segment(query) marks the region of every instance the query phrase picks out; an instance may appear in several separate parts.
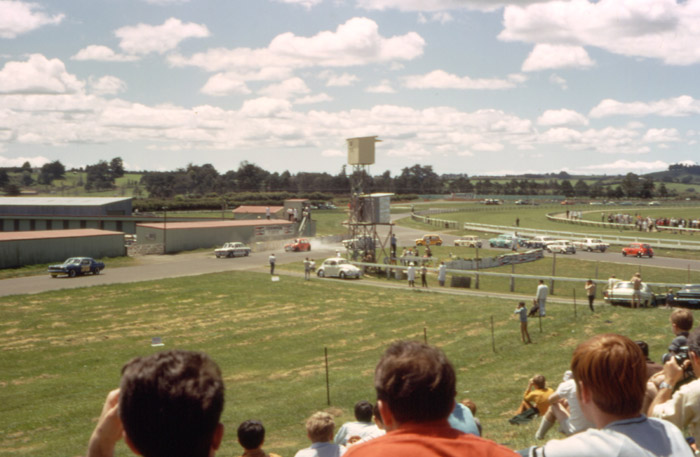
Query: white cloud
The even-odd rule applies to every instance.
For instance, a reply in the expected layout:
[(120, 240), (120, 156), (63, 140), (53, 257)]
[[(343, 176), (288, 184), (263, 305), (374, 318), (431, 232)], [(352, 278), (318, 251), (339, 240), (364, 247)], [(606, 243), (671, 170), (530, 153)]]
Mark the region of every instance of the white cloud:
[(578, 112), (566, 109), (561, 109), (559, 110), (546, 110), (537, 120), (537, 124), (545, 126), (581, 125), (588, 125), (589, 122), (587, 118)]
[(25, 162), (29, 162), (32, 167), (37, 168), (42, 166), (47, 163), (52, 161), (43, 156), (27, 157), (23, 156), (14, 158), (8, 158), (0, 155), (0, 167), (21, 167)]
[(413, 12), (425, 12), (455, 10), (474, 10), (491, 11), (496, 10), (502, 7), (506, 4), (521, 4), (525, 5), (542, 1), (543, 0), (512, 0), (508, 1), (488, 0), (355, 0), (358, 7), (370, 10), (388, 10), (395, 9), (400, 11)]
[(639, 117), (651, 115), (655, 115), (665, 117), (681, 117), (700, 114), (700, 101), (688, 95), (684, 95), (678, 97), (650, 102), (637, 102), (625, 103), (610, 99), (606, 99), (600, 102), (597, 106), (593, 108), (589, 114), (591, 117), (598, 118), (617, 115), (623, 115)]
[(275, 0), (282, 3), (291, 4), (297, 4), (308, 9), (309, 9), (316, 5), (320, 4), (324, 0)]
[(650, 128), (645, 134), (642, 141), (652, 143), (677, 142), (681, 140), (679, 131), (674, 128)]
[(308, 94), (310, 90), (304, 81), (300, 78), (294, 77), (277, 84), (272, 84), (260, 90), (258, 94), (272, 98), (284, 99), (288, 99), (294, 96)]
[(131, 55), (119, 54), (115, 53), (111, 48), (100, 45), (90, 45), (82, 49), (71, 58), (72, 60), (83, 61), (87, 61), (91, 60), (109, 62), (127, 62), (139, 60), (139, 57)]
[(548, 80), (554, 84), (558, 85), (564, 90), (568, 89), (567, 80), (562, 77), (556, 74), (551, 74)]
[(498, 37), (502, 40), (568, 46), (594, 46), (615, 54), (657, 59), (671, 65), (689, 65), (700, 62), (700, 47), (696, 46), (700, 38), (700, 9), (696, 0), (687, 1), (667, 0), (577, 0), (538, 3), (524, 7), (513, 5), (507, 6), (504, 11), (504, 28)]
[(245, 101), (240, 111), (244, 116), (257, 117), (272, 117), (289, 112), (292, 108), (292, 104), (286, 100), (267, 97), (261, 97), (259, 98)]
[(65, 17), (64, 13), (51, 16), (41, 11), (41, 6), (35, 3), (11, 0), (0, 0), (0, 38), (4, 38), (11, 39), (23, 34), (30, 32), (46, 25), (53, 25), (61, 23)]
[(372, 93), (379, 93), (392, 94), (397, 92), (392, 86), (390, 80), (382, 80), (379, 84), (367, 87), (365, 92)]
[(143, 55), (155, 52), (156, 53), (163, 54), (176, 48), (181, 41), (190, 38), (201, 38), (208, 37), (210, 34), (206, 26), (193, 23), (184, 23), (178, 19), (174, 18), (169, 18), (161, 26), (154, 26), (146, 24), (139, 24), (135, 26), (129, 26), (120, 28), (115, 31), (115, 35), (120, 39), (120, 47), (129, 54)]
[(234, 94), (248, 94), (252, 92), (247, 86), (244, 80), (242, 80), (238, 74), (228, 73), (218, 73), (209, 78), (205, 85), (202, 87), (201, 92), (208, 95), (218, 96), (222, 96)]
[(91, 92), (97, 95), (114, 95), (118, 93), (126, 91), (127, 87), (126, 83), (122, 80), (116, 77), (107, 75), (95, 80), (95, 79), (90, 78), (89, 83)]
[(324, 93), (321, 93), (316, 95), (311, 95), (295, 99), (293, 104), (300, 105), (311, 104), (315, 104), (334, 100), (329, 95)]
[(182, 4), (187, 3), (191, 0), (143, 0), (147, 3), (157, 5), (167, 6), (175, 4)]
[(441, 24), (445, 24), (454, 20), (454, 17), (449, 13), (445, 11), (437, 12), (432, 14), (428, 15), (420, 13), (418, 17), (418, 22), (422, 24), (426, 24), (430, 22), (436, 22)]
[(583, 47), (577, 46), (538, 44), (533, 49), (525, 61), (522, 66), (522, 71), (528, 72), (562, 68), (586, 68), (591, 67), (595, 64), (590, 58), (588, 54)]
[(345, 157), (347, 153), (347, 152), (341, 150), (335, 149), (326, 149), (321, 152), (322, 157)]
[(61, 94), (74, 93), (82, 90), (85, 86), (73, 75), (68, 73), (63, 62), (58, 59), (49, 59), (39, 54), (33, 54), (24, 62), (11, 61), (6, 63), (0, 73), (0, 94)]
[(319, 73), (319, 78), (326, 80), (326, 87), (343, 87), (350, 86), (356, 83), (360, 79), (355, 75), (345, 73), (338, 75), (333, 72), (329, 70)]
[(669, 165), (668, 163), (661, 161), (643, 162), (645, 161), (632, 161), (621, 159), (613, 162), (580, 167), (581, 169), (597, 173), (604, 172), (607, 174), (624, 174), (630, 172), (643, 173), (647, 173), (655, 171), (667, 170)]
[(503, 145), (499, 143), (477, 143), (472, 146), (472, 149), (476, 151), (487, 152), (496, 152), (500, 151), (504, 149)]
[(332, 67), (342, 67), (364, 65), (375, 63), (389, 63), (399, 60), (411, 60), (421, 55), (426, 42), (417, 33), (411, 32), (404, 35), (386, 38), (379, 35), (377, 23), (367, 18), (353, 18), (342, 24), (334, 31), (323, 31), (311, 37), (300, 37), (290, 33), (280, 34), (273, 39), (267, 48), (257, 49), (242, 48), (228, 49), (221, 48), (211, 49), (204, 53), (197, 53), (189, 57), (178, 55), (169, 56), (168, 61), (175, 66), (196, 66), (208, 71), (235, 71), (256, 70), (268, 67), (285, 68)]
[(462, 77), (448, 73), (442, 70), (435, 70), (424, 75), (418, 75), (403, 77), (403, 83), (404, 87), (415, 89), (457, 89), (464, 90), (468, 89), (481, 90), (497, 90), (514, 88), (516, 85), (512, 80), (496, 79), (473, 79), (467, 76)]

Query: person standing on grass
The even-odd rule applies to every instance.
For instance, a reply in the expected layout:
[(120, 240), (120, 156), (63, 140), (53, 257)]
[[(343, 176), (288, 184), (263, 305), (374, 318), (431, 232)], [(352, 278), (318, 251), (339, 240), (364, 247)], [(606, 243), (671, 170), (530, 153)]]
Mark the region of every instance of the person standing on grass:
[(413, 288), (415, 284), (415, 271), (414, 264), (415, 263), (411, 262), (406, 272), (407, 274), (408, 285)]
[(548, 294), (548, 287), (545, 285), (544, 280), (539, 280), (539, 284), (536, 291), (536, 298), (539, 309), (539, 315), (543, 318), (546, 314), (545, 309), (546, 301)]
[(273, 275), (274, 275), (275, 266), (276, 262), (276, 258), (274, 253), (271, 253), (268, 259), (270, 267), (270, 274)]
[(304, 276), (306, 281), (310, 280), (311, 270), (311, 266), (312, 262), (311, 261), (307, 256), (304, 262)]
[(426, 288), (428, 287), (427, 280), (427, 268), (425, 264), (423, 264), (420, 270), (422, 287)]
[(588, 300), (589, 306), (591, 312), (594, 312), (594, 307), (593, 305), (596, 293), (596, 284), (590, 279), (586, 281), (585, 288), (585, 289)]
[(527, 314), (528, 312), (526, 307), (525, 302), (521, 301), (518, 306), (514, 312), (514, 314), (518, 314), (520, 323), (521, 336), (523, 343), (527, 344), (532, 343), (528, 330), (528, 323)]
[(632, 308), (637, 308), (641, 306), (641, 289), (642, 283), (641, 274), (637, 271), (631, 279), (632, 284), (633, 288), (632, 299)]
[(440, 262), (440, 264), (438, 268), (438, 282), (441, 287), (444, 287), (446, 279), (446, 266), (444, 262)]

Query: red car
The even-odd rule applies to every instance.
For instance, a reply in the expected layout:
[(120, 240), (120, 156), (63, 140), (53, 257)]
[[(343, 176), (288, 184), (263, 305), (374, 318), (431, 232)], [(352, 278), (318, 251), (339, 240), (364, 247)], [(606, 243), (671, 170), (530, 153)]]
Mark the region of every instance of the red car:
[(291, 251), (295, 252), (304, 251), (310, 251), (311, 247), (310, 243), (307, 239), (303, 238), (299, 238), (294, 240), (293, 242), (289, 243), (284, 246), (285, 251)]
[(634, 256), (638, 257), (647, 256), (650, 258), (653, 257), (653, 251), (652, 247), (648, 244), (642, 243), (631, 243), (630, 245), (622, 249), (622, 256)]

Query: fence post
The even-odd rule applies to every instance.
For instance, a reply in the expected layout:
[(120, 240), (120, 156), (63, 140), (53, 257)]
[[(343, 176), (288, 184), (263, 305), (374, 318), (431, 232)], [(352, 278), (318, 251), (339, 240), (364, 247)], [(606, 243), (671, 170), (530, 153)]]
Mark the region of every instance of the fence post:
[(577, 311), (576, 294), (576, 290), (574, 287), (573, 292), (574, 310), (575, 319), (577, 316)]
[(552, 269), (552, 278), (550, 281), (550, 293), (554, 295), (554, 276), (556, 276), (556, 253), (553, 252)]
[(496, 352), (495, 342), (494, 325), (493, 316), (491, 316), (490, 319), (491, 327), (492, 345), (492, 349), (495, 354)]
[(329, 377), (328, 353), (327, 347), (324, 347), (325, 358), (326, 378), (327, 401), (328, 406), (332, 405), (331, 404), (330, 398)]
[(514, 264), (511, 264), (512, 269), (511, 267), (510, 286), (510, 292), (514, 292), (515, 284), (515, 279), (513, 275), (514, 274), (515, 266)]

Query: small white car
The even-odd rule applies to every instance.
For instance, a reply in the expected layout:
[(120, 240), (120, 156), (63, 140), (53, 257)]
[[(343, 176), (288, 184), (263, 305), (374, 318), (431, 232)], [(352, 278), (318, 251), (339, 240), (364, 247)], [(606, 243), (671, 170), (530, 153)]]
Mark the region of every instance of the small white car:
[(608, 249), (610, 245), (606, 243), (599, 239), (587, 238), (586, 239), (575, 241), (573, 243), (575, 248), (581, 250), (585, 250), (589, 252), (596, 251), (604, 252)]
[(482, 241), (476, 236), (463, 236), (454, 241), (454, 246), (458, 246), (475, 247), (482, 248)]
[(215, 250), (215, 254), (217, 258), (228, 257), (250, 256), (251, 248), (247, 246), (240, 242), (229, 242), (224, 244), (224, 246)]
[(349, 263), (346, 259), (338, 257), (334, 257), (324, 260), (324, 261), (317, 271), (317, 277), (337, 277), (341, 279), (351, 278), (355, 278), (359, 279), (362, 275), (362, 271), (357, 267)]
[(569, 254), (569, 253), (574, 254), (576, 253), (576, 249), (572, 242), (568, 240), (558, 240), (547, 243), (545, 249), (550, 252), (554, 253)]
[[(613, 289), (609, 289), (604, 292), (604, 301), (609, 304), (614, 305), (622, 305), (631, 306), (633, 291), (633, 284), (629, 281), (620, 281), (614, 284)], [(641, 285), (640, 300), (643, 307), (656, 306), (656, 301), (655, 296), (651, 289), (644, 281)]]

